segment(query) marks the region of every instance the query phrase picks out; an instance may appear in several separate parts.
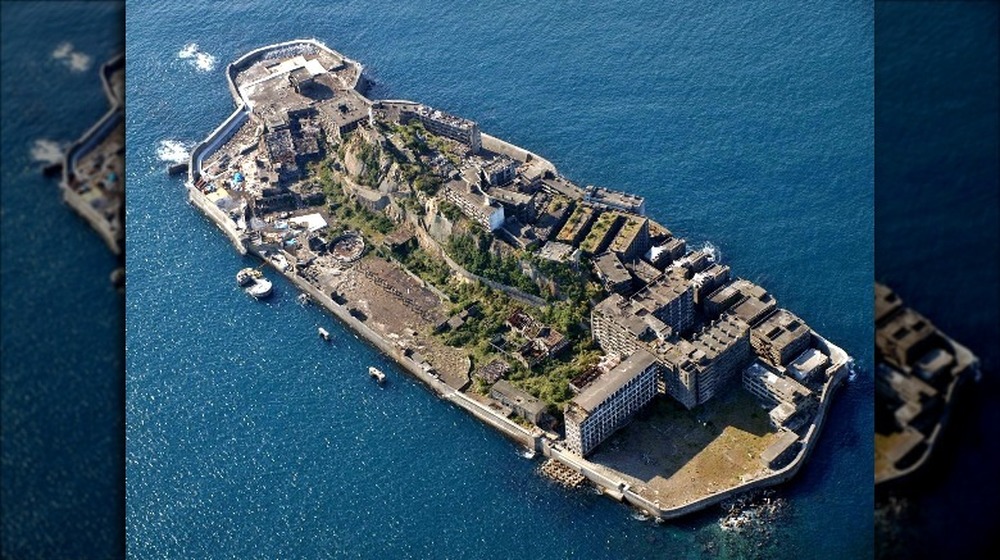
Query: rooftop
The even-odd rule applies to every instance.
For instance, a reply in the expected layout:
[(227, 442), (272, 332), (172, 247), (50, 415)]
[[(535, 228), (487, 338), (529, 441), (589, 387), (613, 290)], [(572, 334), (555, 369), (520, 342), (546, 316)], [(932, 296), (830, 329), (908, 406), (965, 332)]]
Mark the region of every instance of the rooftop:
[(533, 416), (542, 412), (546, 409), (546, 404), (534, 397), (525, 391), (513, 385), (506, 380), (501, 379), (493, 385), (492, 390), (502, 395), (509, 401), (516, 404)]
[(659, 277), (637, 293), (632, 299), (639, 306), (651, 313), (669, 304), (691, 290), (690, 280), (681, 272), (677, 270), (671, 270)]
[(614, 211), (607, 211), (602, 213), (595, 222), (589, 233), (586, 237), (580, 244), (580, 248), (586, 252), (593, 253), (601, 249), (601, 246), (607, 244), (609, 235), (613, 233), (624, 217), (621, 213)]
[(648, 227), (648, 219), (637, 217), (629, 217), (622, 226), (612, 243), (611, 248), (612, 251), (621, 252), (625, 251), (633, 241), (642, 231), (644, 226)]
[(593, 262), (599, 274), (613, 284), (631, 281), (631, 276), (628, 271), (614, 252), (606, 252), (594, 258)]
[(766, 339), (776, 346), (784, 346), (797, 339), (804, 334), (808, 334), (809, 328), (807, 324), (798, 317), (785, 309), (780, 309), (753, 329), (753, 336)]
[(572, 402), (587, 412), (591, 412), (601, 405), (605, 400), (657, 362), (655, 357), (647, 351), (639, 349), (606, 374), (599, 378), (574, 398)]
[(589, 226), (593, 218), (595, 211), (594, 207), (584, 204), (578, 204), (569, 217), (556, 238), (559, 242), (572, 243), (576, 240), (577, 236), (581, 234), (585, 228)]
[(875, 285), (875, 318), (876, 324), (881, 323), (885, 319), (903, 307), (903, 301), (891, 289), (884, 285), (877, 283)]
[(672, 329), (648, 310), (625, 298), (619, 294), (613, 294), (596, 305), (594, 310), (614, 318), (616, 322), (624, 327), (636, 338), (644, 340), (648, 339), (650, 334), (660, 339), (665, 339), (671, 337)]
[(584, 190), (584, 199), (597, 204), (601, 204), (641, 214), (644, 201), (643, 197), (638, 196), (633, 194), (589, 185)]

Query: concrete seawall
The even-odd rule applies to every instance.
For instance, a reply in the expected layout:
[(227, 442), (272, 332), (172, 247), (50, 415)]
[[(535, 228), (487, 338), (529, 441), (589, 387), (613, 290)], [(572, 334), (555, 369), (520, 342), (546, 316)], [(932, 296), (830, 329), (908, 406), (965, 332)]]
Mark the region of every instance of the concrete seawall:
[[(558, 460), (581, 474), (608, 494), (614, 498), (628, 503), (659, 519), (665, 520), (681, 517), (707, 508), (744, 493), (777, 485), (786, 482), (794, 477), (805, 463), (813, 451), (825, 421), (826, 415), (832, 403), (832, 397), (848, 375), (848, 363), (844, 361), (834, 371), (822, 394), (821, 400), (823, 404), (819, 409), (816, 417), (803, 440), (803, 445), (797, 456), (786, 466), (765, 477), (744, 484), (711, 494), (684, 505), (672, 508), (662, 508), (658, 503), (653, 502), (630, 490), (627, 482), (613, 479), (591, 467), (591, 463), (582, 458), (546, 441), (541, 442), (541, 452), (546, 456)], [(842, 360), (846, 360), (846, 355), (838, 348), (837, 350), (843, 355)]]
[(531, 161), (538, 163), (542, 168), (556, 173), (556, 167), (549, 161), (539, 155), (500, 139), (484, 133), (481, 134), (483, 148), (504, 155), (521, 162), (527, 161), (530, 155)]
[[(351, 314), (345, 306), (336, 303), (329, 295), (322, 292), (315, 286), (293, 272), (281, 272), (271, 268), (284, 276), (297, 287), (326, 309), (355, 332), (419, 380), (440, 397), (455, 404), (469, 413), (497, 429), (507, 437), (529, 449), (538, 449), (537, 436), (509, 419), (493, 412), (489, 408), (449, 386), (435, 376), (425, 371), (415, 361), (404, 355), (400, 347), (381, 336)], [(255, 255), (260, 256), (257, 252), (251, 249)], [(270, 261), (263, 259), (270, 265)]]
[(101, 237), (112, 252), (116, 255), (121, 255), (123, 248), (120, 240), (112, 229), (111, 225), (107, 219), (87, 202), (77, 193), (70, 188), (64, 187), (62, 189), (64, 202), (68, 205), (90, 225)]
[(249, 113), (244, 105), (240, 105), (232, 114), (203, 141), (194, 148), (191, 153), (189, 167), (189, 181), (194, 185), (203, 176), (204, 172), (202, 165), (205, 159), (211, 155), (235, 134), (249, 119)]
[[(237, 229), (232, 219), (211, 201), (195, 186), (203, 174), (202, 163), (249, 120), (252, 109), (249, 102), (241, 96), (235, 82), (240, 72), (262, 58), (294, 48), (322, 48), (342, 58), (349, 64), (357, 64), (315, 40), (297, 40), (255, 49), (227, 66), (227, 78), (237, 109), (201, 143), (192, 150), (188, 184), (189, 200), (226, 234), (240, 254), (253, 253), (348, 326), (360, 337), (389, 357), (443, 399), (453, 403), (526, 448), (537, 451), (574, 469), (611, 496), (639, 508), (660, 519), (671, 519), (701, 510), (748, 491), (780, 484), (793, 477), (811, 454), (821, 431), (834, 393), (847, 375), (847, 356), (838, 348), (815, 335), (830, 353), (835, 364), (829, 381), (824, 387), (816, 416), (802, 440), (802, 446), (795, 458), (786, 466), (762, 478), (722, 491), (710, 494), (678, 507), (665, 508), (631, 490), (626, 482), (615, 479), (599, 470), (597, 465), (562, 448), (559, 443), (544, 437), (542, 430), (528, 430), (485, 405), (448, 385), (407, 356), (397, 344), (381, 336), (318, 288), (296, 273), (295, 268), (281, 272), (259, 253)], [(417, 227), (422, 246), (427, 242), (443, 257), (454, 272), (468, 279), (484, 283), (530, 305), (545, 305), (545, 300), (472, 274), (448, 257), (438, 243)], [(556, 172), (555, 166), (547, 160), (519, 147), (483, 133), (483, 147), (523, 162), (530, 158), (544, 169)], [(362, 79), (360, 71), (354, 86)], [(409, 103), (401, 100), (386, 103)]]
[[(100, 73), (101, 81), (106, 97), (111, 101), (112, 105), (117, 106), (123, 105), (124, 99), (117, 96), (111, 83), (111, 78), (114, 73), (125, 68), (125, 58), (124, 53), (122, 53), (101, 66)], [(124, 96), (124, 90), (120, 93)]]
[(199, 209), (228, 236), (234, 246), (241, 255), (246, 255), (248, 251), (244, 239), (236, 229), (235, 225), (231, 219), (217, 206), (212, 202), (199, 190), (191, 184), (187, 185), (190, 202)]

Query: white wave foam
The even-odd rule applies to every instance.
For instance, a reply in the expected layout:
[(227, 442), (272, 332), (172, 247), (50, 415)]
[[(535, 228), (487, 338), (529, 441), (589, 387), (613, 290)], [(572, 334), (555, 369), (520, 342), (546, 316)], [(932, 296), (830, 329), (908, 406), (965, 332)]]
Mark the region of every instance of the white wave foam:
[(157, 150), (157, 157), (162, 161), (175, 164), (185, 162), (189, 159), (190, 155), (189, 151), (190, 147), (179, 141), (173, 140), (161, 140)]
[(187, 60), (196, 69), (203, 72), (208, 72), (214, 70), (217, 64), (217, 58), (210, 54), (201, 50), (198, 44), (194, 42), (189, 42), (177, 54), (178, 59)]
[(717, 263), (721, 261), (721, 253), (717, 246), (710, 242), (706, 241), (701, 249), (709, 258), (712, 262)]
[(68, 42), (64, 42), (59, 44), (52, 53), (52, 58), (63, 63), (67, 67), (75, 72), (84, 72), (90, 69), (92, 62), (92, 58), (83, 52), (75, 51), (72, 43)]
[(207, 53), (198, 53), (195, 59), (195, 66), (200, 70), (206, 72), (212, 71), (216, 67), (217, 61), (216, 57)]
[(31, 157), (34, 161), (46, 164), (52, 164), (61, 162), (64, 156), (64, 147), (59, 143), (55, 141), (46, 139), (37, 139), (31, 149)]
[(90, 69), (92, 60), (90, 56), (82, 53), (72, 53), (69, 59), (68, 64), (71, 69), (77, 72), (84, 72)]
[(848, 368), (848, 372), (847, 381), (852, 382), (857, 378), (860, 368), (852, 357), (848, 357), (846, 367)]
[(185, 45), (178, 53), (178, 58), (185, 59), (193, 58), (199, 51), (199, 44), (192, 42)]
[(63, 42), (53, 51), (52, 56), (55, 59), (59, 60), (67, 58), (73, 51), (73, 44), (68, 42)]

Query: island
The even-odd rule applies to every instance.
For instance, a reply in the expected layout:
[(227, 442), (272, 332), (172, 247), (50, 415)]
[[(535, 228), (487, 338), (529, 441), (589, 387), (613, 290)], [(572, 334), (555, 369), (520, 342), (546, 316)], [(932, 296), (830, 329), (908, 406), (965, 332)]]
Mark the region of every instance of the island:
[(477, 122), (408, 100), (370, 100), (364, 95), (370, 85), (362, 65), (310, 38), (256, 48), (227, 66), (225, 75), (237, 108), (191, 151), (186, 188), (190, 202), (224, 232), (241, 254), (254, 254), (296, 287), (438, 394), (545, 459), (540, 471), (571, 487), (585, 482), (659, 520), (678, 517), (793, 477), (814, 449), (835, 392), (849, 373), (849, 355), (814, 331), (761, 286), (733, 275), (709, 246), (695, 248), (649, 217), (643, 197), (598, 186), (578, 186), (542, 156), (483, 132)]
[(960, 388), (971, 380), (979, 380), (980, 374), (978, 358), (968, 349), (947, 336), (925, 317), (906, 306), (901, 298), (889, 287), (876, 283), (875, 288), (876, 364), (875, 425), (875, 484), (882, 487), (899, 485), (906, 482), (928, 461), (936, 444), (941, 438)]

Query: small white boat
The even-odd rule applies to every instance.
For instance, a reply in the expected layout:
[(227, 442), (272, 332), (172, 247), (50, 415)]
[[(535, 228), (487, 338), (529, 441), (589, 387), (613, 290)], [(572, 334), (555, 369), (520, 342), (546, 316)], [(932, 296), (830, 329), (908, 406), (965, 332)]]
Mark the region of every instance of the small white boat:
[(302, 293), (297, 296), (297, 301), (299, 304), (304, 306), (310, 303), (310, 299), (309, 295), (305, 293)]
[(257, 269), (250, 267), (239, 270), (236, 276), (236, 280), (239, 286), (243, 287), (249, 284), (259, 276), (262, 274)]
[(370, 377), (374, 379), (380, 384), (384, 382), (386, 376), (382, 371), (377, 368), (370, 366), (368, 369)]
[(253, 284), (245, 288), (245, 290), (248, 294), (257, 299), (261, 299), (269, 297), (271, 295), (273, 286), (271, 282), (265, 278), (261, 278), (256, 280)]
[(329, 341), (331, 337), (330, 333), (325, 329), (321, 327), (319, 328), (318, 329), (318, 333), (320, 337), (321, 338), (325, 341)]

